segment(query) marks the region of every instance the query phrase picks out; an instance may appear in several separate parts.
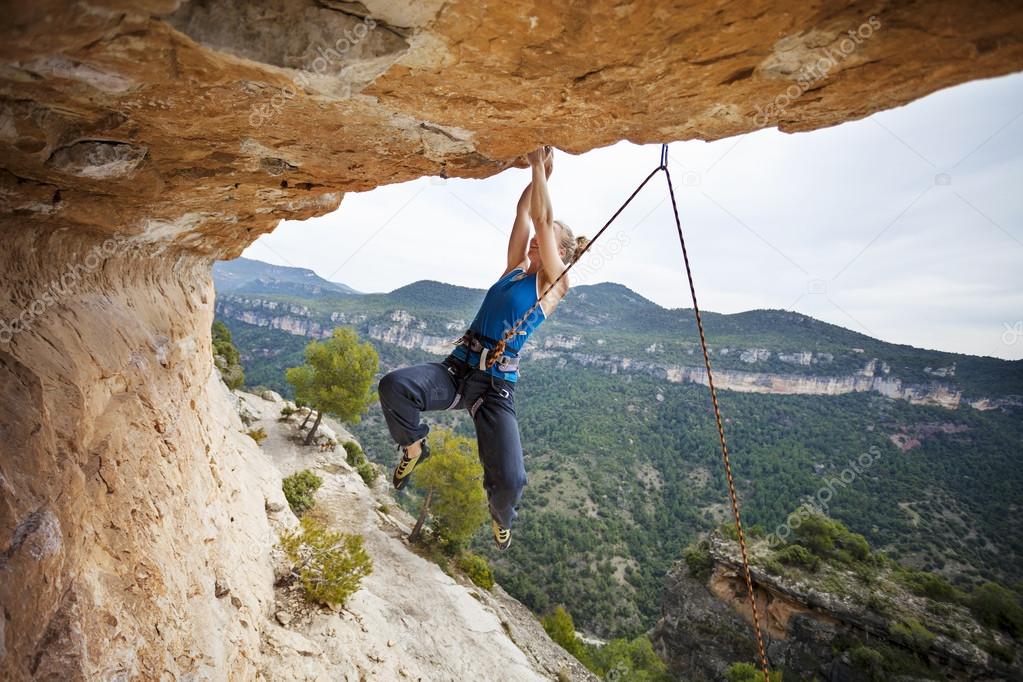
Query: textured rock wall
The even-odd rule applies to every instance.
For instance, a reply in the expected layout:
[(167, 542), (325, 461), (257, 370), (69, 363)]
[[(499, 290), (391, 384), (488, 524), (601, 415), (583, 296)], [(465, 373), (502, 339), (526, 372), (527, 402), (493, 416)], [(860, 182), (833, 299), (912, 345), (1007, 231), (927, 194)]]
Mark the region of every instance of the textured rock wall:
[(0, 467), (0, 679), (159, 679), (192, 675), (194, 679), (253, 678), (259, 659), (259, 639), (253, 625), (272, 604), (271, 530), (264, 509), (266, 499), (284, 504), (279, 476), (246, 435), (213, 368), (209, 333), (213, 292), (206, 261), (170, 252), (154, 255), (151, 245), (27, 231), (8, 236), (0, 256), (0, 269), (12, 285), (0, 308), (6, 316), (16, 304), (35, 311), (30, 329), (13, 335), (0, 349)]
[(801, 131), (857, 118), (969, 79), (1010, 73), (1023, 67), (1023, 8), (1016, 2), (747, 2), (520, 3), (428, 0), (82, 1), (41, 0), (7, 5), (0, 36), (0, 357), (2, 372), (0, 455), (0, 673), (6, 677), (131, 678), (252, 676), (253, 639), (245, 616), (227, 618), (225, 602), (213, 594), (214, 573), (222, 569), (242, 612), (260, 609), (270, 541), (262, 509), (263, 468), (238, 444), (219, 384), (210, 384), (209, 325), (212, 307), (208, 257), (234, 255), (283, 218), (306, 218), (336, 209), (344, 193), (432, 174), (485, 178), (542, 141), (576, 153), (624, 138), (639, 142), (719, 138), (770, 125)]

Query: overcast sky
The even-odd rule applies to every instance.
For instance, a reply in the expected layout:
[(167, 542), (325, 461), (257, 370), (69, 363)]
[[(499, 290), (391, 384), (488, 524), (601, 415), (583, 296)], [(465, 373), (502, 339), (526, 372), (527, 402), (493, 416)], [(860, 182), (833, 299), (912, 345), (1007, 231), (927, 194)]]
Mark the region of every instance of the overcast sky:
[[(786, 134), (770, 129), (715, 142), (676, 142), (670, 146), (671, 167), (702, 309), (727, 313), (763, 308), (793, 310), (888, 341), (921, 347), (1014, 359), (1023, 358), (1023, 73), (1002, 78), (968, 83), (866, 119), (808, 133)], [(429, 178), (346, 196), (337, 212), (314, 220), (284, 223), (246, 249), (245, 256), (277, 264), (310, 268), (323, 277), (367, 292), (391, 290), (422, 278), (486, 289), (501, 273), (516, 200), (529, 180), (528, 170), (512, 169), (484, 181)], [(573, 283), (619, 282), (665, 307), (691, 307), (680, 269), (680, 255), (663, 176), (649, 184), (595, 247), (607, 242)], [(592, 236), (658, 161), (659, 147), (621, 144), (576, 156), (557, 151), (551, 186), (555, 215), (580, 233)]]

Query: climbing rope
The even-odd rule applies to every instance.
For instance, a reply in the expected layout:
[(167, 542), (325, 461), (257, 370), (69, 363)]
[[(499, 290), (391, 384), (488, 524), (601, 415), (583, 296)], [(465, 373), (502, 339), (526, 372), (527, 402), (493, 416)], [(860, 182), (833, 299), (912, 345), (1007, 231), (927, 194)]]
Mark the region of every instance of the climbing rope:
[(739, 542), (745, 580), (749, 596), (758, 651), (765, 682), (770, 682), (766, 652), (759, 624), (758, 610), (750, 572), (744, 532), (742, 526), (723, 423), (716, 392), (704, 329), (695, 291), (695, 287), (670, 174), (667, 166), (668, 146), (662, 145), (661, 167), (666, 177), (687, 276), (708, 379), (708, 383), (715, 415), (722, 457), (724, 464), (735, 525)]
[(694, 310), (715, 417), (733, 515), (739, 543), (745, 581), (750, 602), (753, 624), (761, 667), (765, 682), (770, 682), (768, 661), (761, 631), (757, 604), (750, 571), (745, 536), (743, 530), (721, 413), (717, 397), (704, 329), (695, 291), (695, 286), (668, 165), (668, 144), (664, 144), (661, 149), (660, 164), (640, 184), (622, 205), (593, 237), (585, 247), (546, 289), (536, 302), (499, 341), (487, 362), (488, 367), (503, 354), (506, 344), (540, 304), (541, 300), (553, 289), (617, 218), (657, 172), (663, 171), (666, 178)]

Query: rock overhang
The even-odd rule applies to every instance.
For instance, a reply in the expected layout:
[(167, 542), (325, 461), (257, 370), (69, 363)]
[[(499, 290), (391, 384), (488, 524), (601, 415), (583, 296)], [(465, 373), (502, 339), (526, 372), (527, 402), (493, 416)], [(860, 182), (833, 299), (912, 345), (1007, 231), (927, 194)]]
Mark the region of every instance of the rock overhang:
[(540, 3), (281, 0), (202, 2), (92, 0), (71, 5), (54, 1), (16, 9), (2, 32), (0, 79), (0, 209), (6, 225), (133, 235), (217, 257), (232, 257), (282, 219), (302, 219), (336, 210), (344, 193), (431, 175), (483, 178), (500, 172), (542, 141), (575, 154), (622, 140), (643, 143), (691, 139), (718, 139), (766, 127), (800, 132), (863, 117), (967, 80), (1004, 74), (1023, 69), (1023, 6), (993, 1), (968, 4), (950, 0), (912, 6), (886, 2), (810, 4), (760, 1), (724, 6), (714, 2)]

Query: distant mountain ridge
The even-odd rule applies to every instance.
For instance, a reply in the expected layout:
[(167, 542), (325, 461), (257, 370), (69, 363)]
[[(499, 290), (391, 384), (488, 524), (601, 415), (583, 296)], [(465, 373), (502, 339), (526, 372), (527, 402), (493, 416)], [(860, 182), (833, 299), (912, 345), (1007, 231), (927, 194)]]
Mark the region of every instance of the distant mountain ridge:
[(355, 295), (361, 293), (341, 283), (331, 282), (318, 276), (311, 270), (303, 268), (272, 265), (261, 261), (240, 257), (230, 261), (217, 261), (213, 267), (213, 277), (216, 290), (222, 292), (249, 293), (277, 293), (299, 295), (303, 294), (316, 296), (327, 293)]
[[(983, 410), (1023, 402), (1023, 362), (929, 350), (889, 343), (792, 311), (759, 309), (732, 314), (702, 312), (713, 364), (721, 376), (720, 387), (747, 392), (830, 395), (869, 391), (896, 398), (955, 407), (963, 401)], [(336, 324), (353, 325), (372, 338), (411, 349), (441, 354), (471, 321), (486, 291), (428, 280), (414, 282), (387, 293), (359, 294), (346, 285), (327, 282), (308, 270), (281, 267), (240, 258), (214, 267), (218, 314), (252, 324), (317, 338), (327, 336)], [(702, 383), (704, 374), (693, 310), (663, 308), (620, 283), (601, 283), (574, 287), (555, 315), (538, 330), (524, 357), (560, 355), (565, 360), (614, 372), (640, 371), (672, 381)]]

